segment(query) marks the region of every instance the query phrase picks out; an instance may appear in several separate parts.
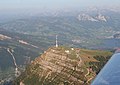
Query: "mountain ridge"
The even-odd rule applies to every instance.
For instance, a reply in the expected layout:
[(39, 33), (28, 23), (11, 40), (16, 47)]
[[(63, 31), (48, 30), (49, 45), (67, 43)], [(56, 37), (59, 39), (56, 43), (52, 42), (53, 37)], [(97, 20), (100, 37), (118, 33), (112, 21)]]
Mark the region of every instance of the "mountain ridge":
[[(110, 57), (112, 53), (107, 51), (91, 50), (75, 48), (72, 48), (61, 46), (57, 48), (55, 47), (51, 47), (46, 51), (39, 57), (37, 58), (33, 61), (31, 61), (31, 64), (26, 68), (25, 72), (21, 73), (23, 74), (17, 78), (14, 82), (15, 85), (18, 85), (18, 83), (23, 83), (26, 85), (46, 85), (67, 85), (65, 84), (72, 85), (89, 85), (91, 81), (95, 76), (97, 71), (98, 70), (100, 70), (101, 67), (99, 69), (95, 68), (95, 66), (91, 66), (95, 63), (99, 63), (100, 61), (94, 58), (94, 56), (102, 56), (102, 59), (106, 58), (109, 56)], [(99, 65), (101, 65), (103, 64), (103, 61), (102, 60), (102, 64)], [(108, 61), (106, 60), (108, 59), (104, 60), (104, 61)], [(105, 62), (104, 63), (105, 65)]]

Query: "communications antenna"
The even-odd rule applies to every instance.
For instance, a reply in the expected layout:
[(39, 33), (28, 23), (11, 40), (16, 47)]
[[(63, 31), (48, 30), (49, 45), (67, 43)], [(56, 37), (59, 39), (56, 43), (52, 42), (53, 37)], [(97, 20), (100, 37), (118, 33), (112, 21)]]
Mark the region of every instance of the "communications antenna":
[(56, 35), (56, 49), (58, 46), (58, 37), (57, 39), (58, 35)]

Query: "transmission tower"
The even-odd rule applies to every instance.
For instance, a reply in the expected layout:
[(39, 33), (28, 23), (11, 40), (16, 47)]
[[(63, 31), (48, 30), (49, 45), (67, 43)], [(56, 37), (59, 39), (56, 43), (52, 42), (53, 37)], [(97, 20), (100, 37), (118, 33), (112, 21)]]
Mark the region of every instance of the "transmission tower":
[(57, 39), (58, 36), (56, 34), (56, 49), (58, 46), (58, 37)]

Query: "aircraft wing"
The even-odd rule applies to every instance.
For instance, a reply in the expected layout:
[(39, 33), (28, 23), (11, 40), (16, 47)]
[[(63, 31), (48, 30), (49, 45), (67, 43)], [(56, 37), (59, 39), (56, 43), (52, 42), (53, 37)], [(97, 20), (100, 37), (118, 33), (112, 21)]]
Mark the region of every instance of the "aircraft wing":
[(115, 53), (106, 64), (100, 72), (92, 83), (91, 85), (120, 85), (120, 50), (117, 50)]

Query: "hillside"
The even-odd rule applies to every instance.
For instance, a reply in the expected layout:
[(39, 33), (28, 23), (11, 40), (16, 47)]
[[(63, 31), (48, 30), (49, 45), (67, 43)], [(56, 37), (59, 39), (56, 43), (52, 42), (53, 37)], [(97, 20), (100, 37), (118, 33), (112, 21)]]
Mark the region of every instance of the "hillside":
[(26, 85), (84, 85), (89, 85), (91, 81), (96, 75), (103, 66), (105, 64), (112, 54), (112, 53), (108, 51), (92, 50), (82, 49), (76, 48), (72, 48), (60, 46), (61, 47), (55, 48), (57, 47), (52, 47), (50, 48), (46, 51), (39, 57), (37, 58), (33, 61), (30, 62), (32, 63), (28, 66), (26, 68), (25, 72), (24, 72), (14, 81), (14, 85), (19, 85), (21, 82), (21, 85), (25, 84)]
[[(17, 64), (20, 69), (24, 70), (24, 68), (27, 64), (30, 61), (28, 60), (32, 60), (34, 59), (43, 52), (42, 50), (46, 48), (41, 48), (43, 47), (39, 46), (39, 44), (34, 44), (32, 41), (33, 37), (31, 36), (26, 35), (12, 32), (10, 32), (6, 30), (4, 30), (0, 28), (0, 81), (4, 81), (14, 78), (15, 71), (15, 67), (12, 56), (13, 55), (15, 58)], [(41, 43), (42, 45), (42, 42), (38, 42)], [(11, 54), (12, 52), (12, 55)]]

